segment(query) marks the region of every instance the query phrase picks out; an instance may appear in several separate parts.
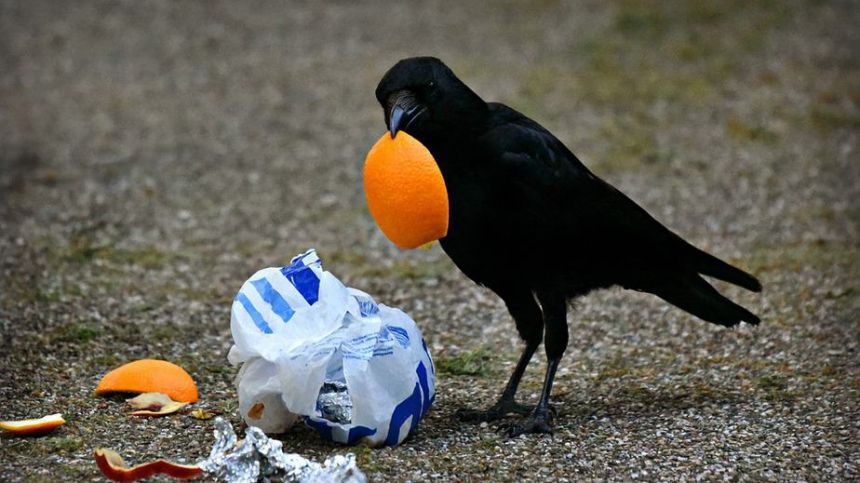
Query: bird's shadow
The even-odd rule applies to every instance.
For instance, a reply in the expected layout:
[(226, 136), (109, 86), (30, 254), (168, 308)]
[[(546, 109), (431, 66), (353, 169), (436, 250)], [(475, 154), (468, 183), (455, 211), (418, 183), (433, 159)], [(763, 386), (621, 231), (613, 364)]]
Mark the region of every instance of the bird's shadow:
[(752, 396), (727, 388), (700, 382), (675, 385), (671, 388), (649, 388), (641, 385), (623, 386), (607, 391), (568, 391), (556, 395), (553, 400), (556, 411), (556, 423), (562, 425), (577, 425), (589, 420), (609, 418), (613, 419), (648, 418), (670, 413), (680, 413), (692, 409), (711, 407), (730, 407), (749, 401)]
[[(734, 406), (749, 401), (753, 396), (723, 387), (700, 382), (693, 382), (665, 388), (649, 388), (639, 385), (623, 385), (609, 390), (599, 384), (578, 390), (566, 390), (553, 394), (554, 424), (556, 430), (586, 427), (595, 420), (614, 419), (621, 420), (649, 418), (669, 414), (676, 414), (697, 408)], [(434, 439), (450, 437), (451, 432), (475, 432), (476, 423), (461, 421), (456, 412), (467, 404), (463, 400), (448, 400), (444, 405), (434, 407), (415, 432), (403, 444), (407, 446), (427, 444)], [(290, 430), (289, 436), (280, 437), (288, 451), (309, 450), (328, 452), (343, 445), (322, 440), (316, 431), (301, 425)], [(511, 415), (501, 420), (490, 424), (490, 431), (507, 429), (521, 420), (523, 416)]]

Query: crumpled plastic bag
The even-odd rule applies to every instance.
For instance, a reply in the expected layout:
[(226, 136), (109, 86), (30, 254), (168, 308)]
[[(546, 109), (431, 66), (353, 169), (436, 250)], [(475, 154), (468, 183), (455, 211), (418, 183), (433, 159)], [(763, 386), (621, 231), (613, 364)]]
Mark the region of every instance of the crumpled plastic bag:
[(232, 365), (242, 364), (237, 380), (240, 412), (246, 423), (270, 434), (283, 432), (300, 419), (327, 439), (344, 444), (364, 443), (370, 446), (395, 446), (405, 439), (431, 407), (435, 397), (435, 367), (420, 331), (412, 319), (401, 310), (376, 303), (367, 293), (345, 286), (323, 267), (314, 249), (293, 258), (289, 266), (267, 268), (259, 271), (243, 284), (232, 305), (230, 328), (235, 342), (228, 356)]

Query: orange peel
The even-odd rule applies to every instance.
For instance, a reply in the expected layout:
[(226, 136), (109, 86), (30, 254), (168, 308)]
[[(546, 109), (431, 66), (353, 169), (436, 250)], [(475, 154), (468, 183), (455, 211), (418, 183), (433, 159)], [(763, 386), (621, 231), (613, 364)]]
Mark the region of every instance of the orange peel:
[(128, 467), (121, 456), (113, 450), (102, 448), (94, 450), (94, 457), (99, 468), (106, 477), (114, 481), (127, 482), (151, 477), (157, 474), (165, 474), (178, 479), (191, 479), (201, 475), (204, 471), (197, 465), (183, 465), (162, 459), (160, 459), (132, 467)]
[(198, 420), (208, 420), (214, 418), (218, 413), (214, 411), (198, 408), (190, 412), (190, 415), (194, 418)]
[(175, 401), (182, 402), (196, 402), (198, 398), (198, 391), (196, 385), (190, 375), (181, 367), (168, 361), (153, 359), (142, 359), (125, 364), (107, 373), (98, 383), (95, 393), (99, 395), (114, 392), (130, 392), (135, 393), (158, 392), (165, 394)]
[(57, 413), (40, 418), (11, 421), (0, 421), (0, 428), (11, 433), (18, 435), (38, 435), (47, 433), (64, 424), (65, 421), (60, 413)]
[(439, 167), (432, 155), (426, 147), (407, 133), (401, 131), (392, 139), (388, 133), (384, 134), (369, 151), (364, 165), (364, 188), (370, 212), (384, 234), (397, 246), (404, 249), (417, 248), (447, 235), (449, 219), (449, 203), (446, 185)]
[(148, 392), (139, 395), (126, 401), (131, 406), (138, 410), (129, 413), (134, 416), (165, 416), (176, 412), (190, 403), (173, 401), (170, 397), (162, 393), (154, 392)]

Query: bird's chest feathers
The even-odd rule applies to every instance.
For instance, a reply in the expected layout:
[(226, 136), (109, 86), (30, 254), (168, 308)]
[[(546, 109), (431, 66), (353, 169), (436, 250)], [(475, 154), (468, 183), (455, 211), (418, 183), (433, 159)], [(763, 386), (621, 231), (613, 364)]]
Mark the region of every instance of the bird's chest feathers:
[(504, 238), (510, 241), (512, 237), (519, 237), (518, 226), (523, 220), (522, 210), (527, 204), (522, 186), (493, 169), (492, 165), (477, 158), (466, 160), (461, 158), (453, 161), (445, 160), (439, 164), (446, 184), (449, 200), (449, 238), (464, 238), (463, 243), (471, 243), (491, 245)]

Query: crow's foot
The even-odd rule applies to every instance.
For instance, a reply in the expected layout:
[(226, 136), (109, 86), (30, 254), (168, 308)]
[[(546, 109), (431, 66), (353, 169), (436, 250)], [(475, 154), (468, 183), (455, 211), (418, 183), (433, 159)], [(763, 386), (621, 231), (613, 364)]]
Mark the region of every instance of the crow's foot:
[(522, 424), (511, 426), (508, 430), (509, 437), (516, 437), (523, 434), (539, 433), (546, 434), (552, 434), (552, 410), (539, 413), (534, 413), (528, 416)]
[(524, 415), (532, 412), (533, 407), (515, 402), (513, 399), (508, 400), (499, 400), (492, 406), (486, 410), (462, 409), (457, 412), (457, 415), (460, 420), (470, 422), (486, 422), (498, 420), (503, 418), (509, 414), (515, 414)]

